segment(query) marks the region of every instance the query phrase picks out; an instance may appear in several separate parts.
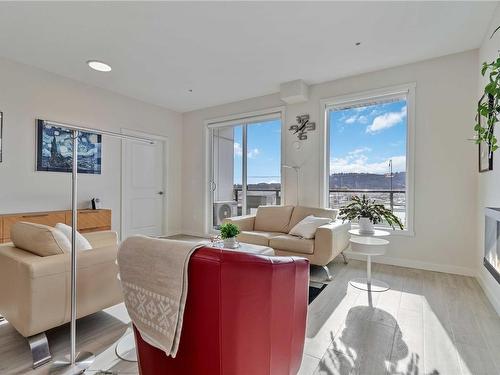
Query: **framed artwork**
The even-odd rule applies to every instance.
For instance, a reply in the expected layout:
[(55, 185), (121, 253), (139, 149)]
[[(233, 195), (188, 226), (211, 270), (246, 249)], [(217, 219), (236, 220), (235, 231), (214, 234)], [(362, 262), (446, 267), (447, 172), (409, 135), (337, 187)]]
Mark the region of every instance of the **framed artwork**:
[(491, 153), (489, 145), (485, 142), (481, 142), (478, 146), (479, 150), (479, 172), (484, 172), (493, 170), (493, 153)]
[[(36, 171), (63, 172), (72, 172), (72, 154), (73, 150), (72, 131), (59, 125), (53, 125), (50, 121), (37, 119), (37, 150)], [(79, 132), (78, 139), (78, 173), (93, 174), (101, 174), (102, 136), (99, 134)]]
[(2, 162), (2, 147), (3, 129), (3, 112), (0, 111), (0, 162)]
[[(493, 153), (490, 148), (489, 144), (485, 142), (478, 143), (479, 172), (485, 172), (493, 170)], [(493, 106), (493, 96), (489, 93), (488, 100), (489, 106)], [(479, 122), (484, 121), (483, 117), (479, 115)]]

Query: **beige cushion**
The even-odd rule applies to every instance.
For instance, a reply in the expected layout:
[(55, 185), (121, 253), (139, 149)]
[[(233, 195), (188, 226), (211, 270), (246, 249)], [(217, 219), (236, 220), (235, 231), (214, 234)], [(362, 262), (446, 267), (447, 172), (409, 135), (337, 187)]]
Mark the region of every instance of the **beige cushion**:
[(46, 225), (23, 222), (16, 222), (11, 229), (11, 237), (12, 241), (16, 247), (30, 252), (41, 257), (66, 253), (70, 251), (71, 245), (69, 240), (58, 230), (52, 227)]
[(268, 245), (274, 249), (285, 250), (292, 252), (299, 253), (312, 254), (314, 251), (314, 240), (308, 239), (302, 239), (288, 234), (284, 234), (279, 236), (271, 238)]
[(265, 246), (269, 246), (269, 240), (272, 238), (283, 234), (284, 233), (274, 232), (252, 231), (243, 231), (237, 236), (237, 240), (240, 242), (257, 245)]
[(116, 232), (112, 231), (102, 231), (98, 232), (89, 232), (82, 235), (89, 241), (93, 249), (103, 247), (114, 246), (118, 245), (118, 237)]
[(289, 225), (289, 228), (292, 228), (296, 225), (306, 217), (312, 215), (316, 217), (335, 219), (337, 215), (338, 211), (333, 209), (318, 208), (310, 207), (298, 206), (293, 209)]
[[(10, 245), (0, 245), (0, 312), (19, 333), (25, 337), (31, 336), (61, 325), (70, 320), (71, 303), (69, 290), (70, 280), (70, 257), (69, 253), (43, 257)], [(117, 278), (118, 268), (116, 263), (117, 245), (107, 247), (103, 247), (77, 253), (78, 258), (77, 265), (77, 318), (92, 314), (119, 303), (123, 301), (121, 286)]]
[[(89, 241), (77, 231), (76, 232), (76, 249), (79, 251), (89, 250), (93, 248), (92, 247)], [(67, 225), (63, 223), (57, 223), (55, 227), (58, 230), (65, 235), (65, 236), (71, 243), (72, 233), (72, 227)]]
[(317, 228), (325, 224), (329, 224), (332, 220), (329, 218), (325, 218), (317, 217), (310, 215), (305, 218), (292, 228), (288, 234), (296, 236), (306, 239), (314, 239)]
[(255, 219), (254, 228), (255, 231), (277, 232), (288, 233), (289, 227), (290, 218), (293, 210), (293, 206), (260, 206), (257, 211)]

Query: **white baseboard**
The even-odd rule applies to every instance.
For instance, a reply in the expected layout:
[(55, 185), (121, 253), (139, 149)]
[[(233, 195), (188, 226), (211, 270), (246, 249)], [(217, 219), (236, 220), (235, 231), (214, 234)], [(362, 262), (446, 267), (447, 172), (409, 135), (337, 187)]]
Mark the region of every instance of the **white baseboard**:
[[(475, 277), (476, 273), (474, 269), (460, 266), (447, 265), (432, 263), (424, 262), (413, 260), (383, 256), (375, 256), (371, 258), (373, 263), (378, 263), (418, 269), (441, 272), (462, 275)], [(359, 260), (366, 260), (366, 256), (358, 255), (349, 250), (344, 252), (349, 258)]]
[(486, 279), (485, 281), (485, 276), (484, 272), (488, 272), (487, 271), (481, 270), (477, 273), (476, 277), (487, 298), (493, 306), (499, 316), (500, 316), (500, 295), (494, 291), (493, 290), (490, 286), (490, 284)]
[(180, 234), (183, 235), (199, 237), (208, 238), (207, 234), (197, 232), (193, 231), (180, 231), (180, 232), (176, 234)]

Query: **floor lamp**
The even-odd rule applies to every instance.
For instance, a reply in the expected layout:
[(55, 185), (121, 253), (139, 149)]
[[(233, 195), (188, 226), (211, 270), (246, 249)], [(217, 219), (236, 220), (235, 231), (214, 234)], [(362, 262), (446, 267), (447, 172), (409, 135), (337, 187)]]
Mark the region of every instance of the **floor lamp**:
[(71, 248), (71, 268), (70, 272), (71, 284), (71, 302), (70, 339), (70, 354), (61, 359), (56, 359), (53, 364), (51, 372), (67, 374), (80, 374), (92, 364), (95, 358), (93, 353), (87, 352), (76, 353), (76, 324), (77, 308), (76, 304), (77, 298), (76, 282), (77, 278), (77, 258), (76, 239), (77, 217), (77, 201), (78, 151), (78, 132), (85, 132), (109, 136), (121, 139), (126, 139), (138, 141), (151, 144), (155, 144), (153, 140), (145, 138), (127, 135), (119, 133), (84, 127), (79, 127), (71, 125), (49, 121), (46, 121), (47, 124), (71, 130), (72, 146), (72, 189), (71, 193), (72, 201), (72, 225)]
[(293, 169), (296, 173), (296, 205), (299, 206), (299, 175), (301, 167), (297, 166), (285, 165), (283, 165), (284, 168)]

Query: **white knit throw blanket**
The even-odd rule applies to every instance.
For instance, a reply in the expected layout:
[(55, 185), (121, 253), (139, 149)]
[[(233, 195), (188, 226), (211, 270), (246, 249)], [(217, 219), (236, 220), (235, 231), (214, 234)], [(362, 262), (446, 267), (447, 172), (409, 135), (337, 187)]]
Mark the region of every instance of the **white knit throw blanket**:
[(182, 325), (188, 285), (187, 270), (190, 256), (195, 249), (201, 247), (204, 243), (199, 243), (152, 238), (143, 236), (134, 236), (127, 239), (121, 244), (118, 254), (118, 264), (126, 308), (133, 323), (141, 335), (142, 339), (151, 345), (162, 350), (168, 355), (175, 357), (178, 349)]

